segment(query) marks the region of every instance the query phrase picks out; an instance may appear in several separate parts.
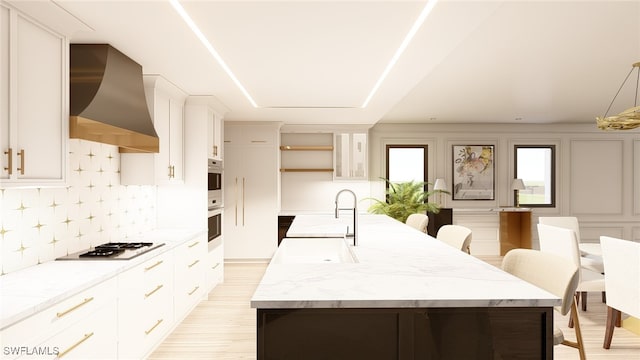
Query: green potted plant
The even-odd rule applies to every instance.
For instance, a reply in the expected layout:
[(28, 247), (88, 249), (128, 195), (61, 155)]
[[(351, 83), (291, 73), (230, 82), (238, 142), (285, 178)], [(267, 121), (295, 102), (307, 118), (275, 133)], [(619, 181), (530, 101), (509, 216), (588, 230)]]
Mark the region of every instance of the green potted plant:
[(425, 185), (431, 185), (427, 182), (417, 182), (413, 181), (405, 182), (392, 182), (387, 179), (383, 179), (388, 185), (386, 192), (386, 199), (382, 200), (369, 198), (375, 202), (369, 207), (368, 212), (376, 214), (385, 214), (395, 219), (404, 223), (409, 215), (416, 213), (424, 213), (429, 212), (438, 213), (440, 209), (440, 204), (433, 202), (428, 202), (428, 198), (433, 195), (439, 193), (444, 193), (449, 194), (449, 192), (444, 190), (438, 190), (424, 191)]

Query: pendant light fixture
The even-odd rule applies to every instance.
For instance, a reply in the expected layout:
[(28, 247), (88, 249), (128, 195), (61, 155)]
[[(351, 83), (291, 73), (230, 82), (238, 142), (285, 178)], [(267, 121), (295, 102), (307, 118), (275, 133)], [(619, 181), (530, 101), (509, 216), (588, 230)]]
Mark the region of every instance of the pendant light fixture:
[[(640, 126), (640, 106), (638, 106), (638, 89), (640, 82), (640, 62), (632, 64), (632, 69), (624, 80), (615, 96), (612, 100), (603, 117), (596, 117), (596, 122), (599, 129), (606, 130), (624, 130), (633, 129)], [(636, 89), (634, 99), (634, 106), (618, 114), (607, 117), (608, 112), (616, 98), (634, 70), (637, 70)]]

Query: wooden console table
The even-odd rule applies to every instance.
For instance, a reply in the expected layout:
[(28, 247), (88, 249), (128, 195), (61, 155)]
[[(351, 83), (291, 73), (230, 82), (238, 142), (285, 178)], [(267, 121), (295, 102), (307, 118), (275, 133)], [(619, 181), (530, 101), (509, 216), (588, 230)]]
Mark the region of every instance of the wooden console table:
[(509, 208), (499, 209), (499, 218), (500, 222), (499, 231), (500, 255), (503, 256), (510, 250), (516, 248), (524, 248), (531, 249), (531, 213), (530, 209)]

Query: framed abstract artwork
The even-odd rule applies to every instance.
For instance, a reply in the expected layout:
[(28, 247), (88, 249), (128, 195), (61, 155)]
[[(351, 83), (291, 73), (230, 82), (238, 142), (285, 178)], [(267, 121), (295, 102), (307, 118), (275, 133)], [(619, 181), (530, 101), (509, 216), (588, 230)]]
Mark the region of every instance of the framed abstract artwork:
[(452, 200), (494, 200), (495, 188), (494, 145), (453, 145), (453, 162), (452, 166), (453, 172)]

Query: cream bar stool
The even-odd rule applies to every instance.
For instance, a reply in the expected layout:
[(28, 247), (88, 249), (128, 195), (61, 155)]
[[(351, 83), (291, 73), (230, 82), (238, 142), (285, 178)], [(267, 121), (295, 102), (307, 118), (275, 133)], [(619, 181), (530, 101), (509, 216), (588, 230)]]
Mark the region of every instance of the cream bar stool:
[(562, 299), (562, 305), (554, 309), (565, 315), (571, 310), (571, 315), (574, 319), (574, 326), (576, 342), (565, 340), (562, 330), (554, 326), (554, 345), (561, 344), (579, 349), (580, 360), (586, 358), (579, 321), (576, 302), (573, 295), (579, 282), (579, 268), (571, 260), (552, 254), (530, 249), (513, 249), (506, 254), (502, 263), (503, 270), (548, 292)]
[(608, 307), (604, 343), (602, 348), (609, 349), (611, 344), (615, 324), (620, 322), (621, 312), (640, 319), (640, 243), (605, 236), (601, 236), (600, 240), (604, 262), (605, 270), (605, 282), (607, 294), (606, 302)]
[(415, 213), (417, 214), (410, 214), (405, 223), (410, 226), (422, 232), (427, 233), (427, 228), (429, 219), (427, 215), (423, 214)]
[(459, 225), (443, 225), (438, 231), (436, 237), (437, 239), (442, 241), (453, 247), (470, 254), (470, 245), (472, 238), (472, 232), (469, 228)]

